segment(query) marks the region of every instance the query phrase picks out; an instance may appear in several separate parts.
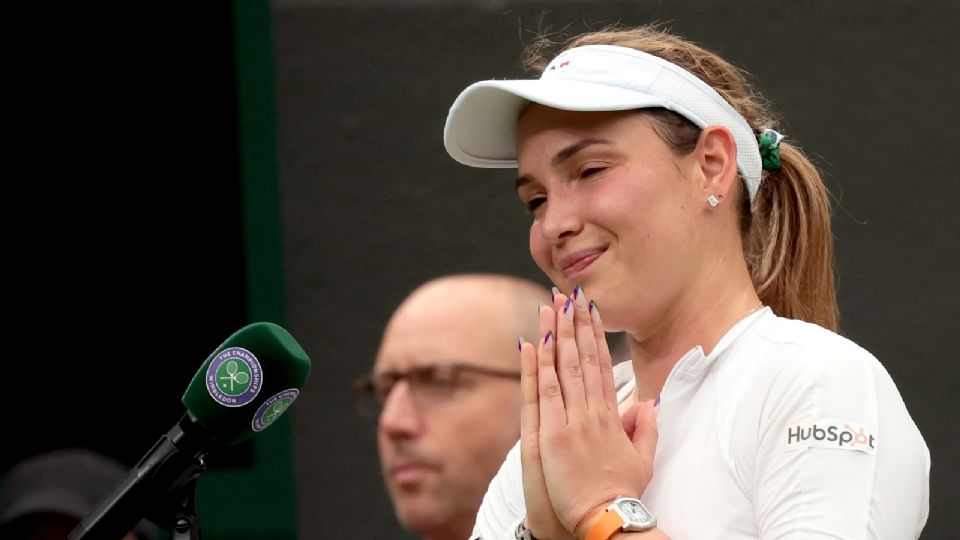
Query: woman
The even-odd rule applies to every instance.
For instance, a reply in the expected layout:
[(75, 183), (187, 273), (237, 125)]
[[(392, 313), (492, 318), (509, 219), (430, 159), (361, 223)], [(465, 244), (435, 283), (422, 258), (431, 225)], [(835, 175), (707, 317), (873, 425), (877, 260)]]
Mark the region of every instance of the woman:
[[(652, 27), (585, 34), (547, 64), (536, 47), (528, 57), (542, 72), (540, 80), (479, 82), (466, 89), (452, 106), (445, 130), (445, 147), (456, 160), (475, 167), (518, 167), (517, 193), (533, 214), (529, 245), (535, 262), (564, 293), (540, 310), (541, 341), (521, 344), (523, 406), (521, 439), (490, 486), (473, 531), (477, 538), (692, 538), (916, 538), (928, 516), (929, 453), (890, 376), (872, 355), (835, 333), (837, 322), (828, 198), (820, 176), (808, 159), (772, 128), (773, 118), (739, 71), (713, 53)], [(603, 330), (627, 332), (632, 362), (612, 367)]]

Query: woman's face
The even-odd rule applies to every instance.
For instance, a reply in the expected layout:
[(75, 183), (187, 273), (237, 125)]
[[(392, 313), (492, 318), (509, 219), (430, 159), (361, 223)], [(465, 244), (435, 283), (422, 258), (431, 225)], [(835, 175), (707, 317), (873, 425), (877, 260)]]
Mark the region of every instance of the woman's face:
[(533, 105), (522, 115), (518, 125), (518, 195), (534, 215), (529, 238), (531, 254), (538, 265), (558, 287), (568, 292), (581, 283), (589, 299), (597, 299), (607, 330), (652, 331), (651, 325), (695, 287), (698, 274), (704, 271), (699, 246), (704, 242), (702, 174), (695, 153), (680, 157), (654, 132), (655, 120), (639, 112), (569, 112)]

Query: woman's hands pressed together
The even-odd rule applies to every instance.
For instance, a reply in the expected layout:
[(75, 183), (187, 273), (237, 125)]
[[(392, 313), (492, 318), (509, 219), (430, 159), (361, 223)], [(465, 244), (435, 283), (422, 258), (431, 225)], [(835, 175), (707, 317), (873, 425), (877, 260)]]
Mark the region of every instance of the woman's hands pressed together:
[(576, 287), (571, 298), (557, 293), (553, 306), (542, 306), (540, 310), (541, 338), (537, 344), (521, 343), (522, 400), (521, 429), (521, 452), (528, 528), (539, 539), (582, 538), (616, 496), (640, 497), (651, 479), (657, 437), (654, 405), (651, 401), (634, 405), (621, 416), (618, 411), (611, 359), (596, 303), (588, 304), (582, 288)]

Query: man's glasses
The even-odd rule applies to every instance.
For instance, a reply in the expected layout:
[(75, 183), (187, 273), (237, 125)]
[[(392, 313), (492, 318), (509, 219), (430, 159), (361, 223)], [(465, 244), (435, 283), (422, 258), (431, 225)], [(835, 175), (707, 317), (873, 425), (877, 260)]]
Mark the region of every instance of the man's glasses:
[(362, 376), (353, 382), (353, 387), (360, 400), (359, 406), (362, 417), (376, 420), (382, 407), (393, 388), (402, 380), (406, 380), (414, 403), (421, 408), (427, 408), (450, 399), (455, 392), (467, 384), (466, 374), (518, 380), (521, 376), (519, 371), (502, 369), (470, 364), (455, 363), (439, 365), (433, 364), (418, 366), (405, 371), (386, 371)]

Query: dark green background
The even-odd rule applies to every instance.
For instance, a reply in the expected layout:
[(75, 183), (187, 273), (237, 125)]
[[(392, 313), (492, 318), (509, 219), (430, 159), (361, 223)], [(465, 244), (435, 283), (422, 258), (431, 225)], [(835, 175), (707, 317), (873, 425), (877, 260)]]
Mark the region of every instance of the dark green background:
[(477, 79), (520, 75), (519, 51), (539, 24), (578, 31), (614, 22), (672, 21), (674, 30), (721, 53), (758, 77), (759, 87), (785, 119), (785, 133), (815, 157), (834, 196), (837, 271), (844, 333), (875, 354), (890, 371), (932, 451), (931, 514), (924, 538), (949, 538), (960, 526), (953, 508), (960, 476), (957, 364), (953, 357), (960, 301), (954, 275), (960, 262), (958, 184), (958, 10), (951, 1), (646, 1), (626, 2), (422, 1), (221, 0), (208, 2), (58, 7), (9, 12), (9, 23), (28, 30), (11, 53), (9, 113), (15, 139), (7, 153), (7, 304), (12, 325), (5, 334), (5, 402), (32, 405), (6, 422), (0, 470), (30, 453), (65, 445), (91, 445), (132, 465), (180, 415), (179, 397), (201, 362), (229, 334), (252, 319), (284, 323), (314, 360), (312, 377), (287, 420), (217, 461), (203, 480), (200, 515), (208, 538), (358, 538), (409, 537), (397, 527), (379, 475), (373, 429), (355, 416), (349, 381), (370, 366), (382, 326), (395, 305), (420, 281), (448, 272), (505, 271), (544, 281), (526, 254), (526, 217), (511, 190), (512, 171), (473, 170), (457, 165), (442, 150), (441, 133), (446, 111), (459, 90)]

